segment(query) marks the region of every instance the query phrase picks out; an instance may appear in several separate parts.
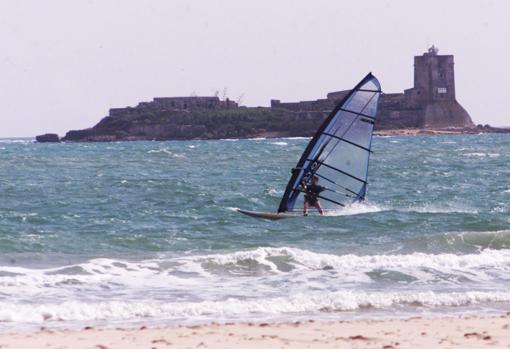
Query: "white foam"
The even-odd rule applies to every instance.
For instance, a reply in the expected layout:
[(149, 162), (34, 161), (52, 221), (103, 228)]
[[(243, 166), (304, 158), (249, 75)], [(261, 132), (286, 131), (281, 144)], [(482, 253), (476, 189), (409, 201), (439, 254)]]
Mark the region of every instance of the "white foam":
[[(291, 247), (260, 247), (253, 249), (233, 252), (154, 259), (135, 262), (105, 258), (93, 259), (82, 263), (55, 268), (35, 269), (12, 266), (0, 266), (0, 291), (3, 301), (0, 305), (0, 321), (26, 322), (30, 321), (119, 319), (123, 320), (147, 317), (192, 317), (259, 313), (264, 314), (283, 314), (297, 312), (308, 312), (353, 310), (364, 307), (383, 308), (397, 305), (430, 306), (458, 306), (486, 302), (510, 301), (510, 293), (500, 291), (500, 280), (507, 279), (510, 274), (510, 250), (483, 250), (477, 253), (458, 255), (449, 253), (433, 254), (424, 253), (367, 255), (322, 253)], [(369, 292), (364, 285), (378, 285), (377, 278), (392, 271), (405, 277), (406, 290), (401, 292), (387, 291)], [(493, 292), (460, 292), (455, 293), (421, 292), (425, 288), (443, 285), (465, 287), (465, 281), (456, 282), (460, 278), (475, 285), (497, 285)], [(356, 292), (344, 288), (348, 285), (356, 287)]]
[(400, 208), (396, 210), (406, 212), (429, 213), (464, 213), (477, 214), (479, 210), (470, 207), (466, 207), (460, 204), (453, 204), (426, 204), (419, 206), (414, 206), (406, 208)]
[(281, 146), (285, 146), (289, 144), (287, 142), (283, 142), (279, 141), (277, 142), (270, 142), (270, 144)]
[(273, 188), (269, 188), (267, 191), (267, 194), (271, 196), (278, 197), (280, 197), (283, 193), (284, 192), (280, 189)]
[[(104, 258), (91, 260), (87, 262), (58, 268), (36, 269), (8, 266), (0, 266), (0, 273), (9, 274), (0, 277), (0, 293), (13, 294), (21, 289), (23, 293), (37, 292), (49, 287), (57, 288), (66, 284), (79, 284), (83, 287), (98, 287), (107, 283), (114, 283), (122, 285), (132, 285), (136, 288), (147, 286), (158, 287), (172, 282), (172, 287), (183, 288), (203, 281), (196, 278), (182, 278), (171, 273), (191, 272), (201, 276), (211, 277), (215, 275), (216, 266), (222, 266), (224, 270), (234, 270), (240, 266), (246, 266), (250, 260), (266, 268), (265, 275), (297, 272), (306, 276), (311, 271), (329, 271), (334, 270), (343, 281), (348, 280), (359, 282), (372, 282), (366, 273), (381, 270), (392, 270), (411, 275), (423, 282), (433, 279), (437, 273), (452, 273), (458, 275), (464, 274), (468, 278), (479, 281), (491, 279), (493, 273), (510, 273), (510, 250), (497, 250), (485, 249), (478, 253), (459, 255), (446, 253), (438, 254), (419, 253), (383, 255), (361, 255), (349, 254), (339, 255), (320, 253), (292, 247), (260, 247), (255, 249), (235, 252), (192, 256), (134, 262)], [(281, 268), (279, 263), (284, 263), (287, 267)], [(142, 279), (145, 285), (139, 285)]]
[(310, 137), (285, 137), (282, 139), (295, 140), (308, 140), (312, 138)]
[(499, 213), (507, 211), (505, 210), (507, 209), (503, 206), (497, 206), (493, 208), (492, 207), (491, 212), (495, 212)]
[(474, 152), (472, 153), (466, 153), (465, 156), (472, 157), (484, 157), (487, 155), (484, 153)]
[(372, 255), (360, 256), (352, 254), (338, 255), (320, 253), (289, 247), (274, 248), (270, 247), (261, 247), (256, 249), (225, 254), (216, 254), (183, 258), (179, 259), (186, 262), (178, 268), (194, 268), (195, 272), (202, 270), (203, 275), (208, 274), (207, 266), (213, 264), (227, 267), (244, 264), (248, 261), (254, 261), (261, 265), (266, 266), (271, 273), (288, 273), (288, 267), (282, 272), (274, 259), (284, 261), (295, 272), (307, 272), (317, 270), (334, 270), (343, 282), (353, 282), (362, 283), (373, 282), (366, 273), (383, 270), (391, 270), (411, 276), (422, 282), (434, 281), (438, 274), (454, 274), (458, 276), (462, 275), (469, 280), (484, 281), (493, 279), (490, 268), (493, 268), (499, 272), (510, 273), (510, 250), (484, 250), (479, 253), (462, 255), (450, 254), (432, 254), (418, 253), (395, 255)]
[(34, 139), (0, 139), (0, 143), (13, 144), (26, 144), (33, 143), (34, 141)]
[(32, 294), (37, 294), (48, 289), (59, 290), (67, 289), (71, 290), (75, 287), (92, 290), (97, 289), (109, 284), (116, 285), (133, 286), (135, 289), (141, 287), (140, 280), (144, 280), (144, 285), (148, 287), (157, 287), (173, 282), (175, 287), (185, 287), (194, 283), (194, 279), (182, 279), (168, 274), (168, 270), (161, 270), (158, 263), (162, 261), (149, 260), (138, 262), (102, 258), (98, 258), (82, 263), (55, 268), (35, 269), (7, 266), (0, 266), (0, 273), (7, 273), (9, 276), (0, 276), (0, 293), (26, 296)]
[(477, 214), (478, 210), (474, 208), (464, 206), (461, 204), (456, 203), (434, 204), (425, 204), (417, 206), (399, 207), (386, 206), (363, 201), (365, 202), (358, 202), (339, 209), (329, 210), (325, 210), (325, 216), (345, 216), (391, 211), (405, 212), (428, 213), (462, 213)]
[(354, 203), (343, 208), (336, 210), (329, 211), (325, 211), (325, 216), (346, 216), (363, 214), (380, 212), (386, 210), (377, 205), (366, 202), (362, 202), (360, 203)]
[(301, 313), (315, 313), (337, 311), (351, 311), (363, 308), (371, 308), (380, 309), (398, 306), (455, 307), (491, 302), (510, 302), (510, 292), (426, 292), (369, 292), (354, 290), (342, 290), (328, 293), (321, 292), (301, 293), (289, 296), (259, 299), (247, 299), (231, 298), (219, 301), (187, 302), (126, 302), (118, 301), (86, 303), (82, 302), (71, 302), (36, 304), (15, 304), (4, 302), (0, 303), (0, 322), (40, 323), (50, 321), (127, 320), (154, 318), (164, 319), (201, 318), (209, 318), (256, 314), (265, 315)]
[(165, 148), (161, 149), (157, 149), (149, 150), (148, 152), (149, 154), (156, 153), (164, 153), (176, 158), (184, 158), (185, 156), (185, 155), (177, 153), (175, 153)]
[[(281, 255), (280, 249), (260, 247), (254, 250), (240, 251), (232, 253), (222, 254), (215, 254), (199, 256), (196, 256), (180, 259), (188, 262), (184, 264), (188, 269), (190, 265), (197, 264), (201, 265), (204, 263), (214, 263), (220, 265), (235, 265), (242, 261), (252, 260), (262, 265), (266, 265), (272, 272), (279, 272), (276, 264), (268, 259), (268, 257)], [(179, 268), (185, 267), (183, 266)]]

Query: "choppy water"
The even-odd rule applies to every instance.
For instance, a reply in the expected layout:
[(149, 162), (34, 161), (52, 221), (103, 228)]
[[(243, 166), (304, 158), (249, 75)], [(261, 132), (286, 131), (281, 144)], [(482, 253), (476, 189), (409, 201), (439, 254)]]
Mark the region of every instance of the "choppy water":
[(399, 314), (503, 311), (510, 305), (510, 137), (506, 135), (478, 135), (474, 136), (375, 137), (369, 177), (368, 201), (325, 217), (298, 218), (274, 222), (253, 219), (236, 213), (235, 208), (275, 210), (290, 173), (308, 140), (301, 139), (73, 144), (36, 144), (26, 140), (0, 140), (0, 327), (36, 325), (131, 324), (140, 321), (158, 323), (218, 320), (375, 317)]

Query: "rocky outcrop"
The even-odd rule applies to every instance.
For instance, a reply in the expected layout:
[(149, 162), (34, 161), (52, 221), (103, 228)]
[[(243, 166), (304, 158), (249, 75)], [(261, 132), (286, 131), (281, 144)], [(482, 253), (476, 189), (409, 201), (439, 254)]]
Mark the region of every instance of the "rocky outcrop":
[(287, 110), (274, 108), (250, 108), (243, 107), (232, 109), (220, 109), (196, 108), (184, 110), (163, 110), (149, 114), (141, 113), (135, 116), (131, 110), (130, 118), (121, 115), (104, 117), (96, 126), (88, 129), (70, 131), (63, 137), (63, 141), (108, 141), (131, 140), (176, 140), (201, 139), (249, 138), (269, 135), (275, 137), (309, 136), (313, 135), (317, 127), (329, 113), (327, 112), (295, 112)]
[[(328, 115), (330, 111), (293, 111), (281, 108), (250, 108), (242, 107), (233, 109), (210, 109), (196, 108), (185, 110), (163, 110), (146, 114), (142, 112), (138, 114), (132, 109), (129, 116), (125, 115), (108, 116), (104, 118), (95, 126), (89, 129), (69, 131), (62, 140), (67, 141), (88, 141), (95, 142), (149, 140), (180, 140), (203, 139), (247, 138), (262, 137), (308, 137), (313, 135), (320, 124)], [(396, 119), (392, 119), (392, 112), (387, 112), (376, 124), (376, 131), (380, 134), (415, 134), (507, 132), (510, 130), (493, 128), (487, 125), (475, 127), (464, 127), (438, 122), (440, 126), (428, 127), (423, 127), (416, 113), (399, 111)]]
[(58, 135), (56, 134), (51, 133), (47, 133), (45, 134), (36, 136), (36, 141), (41, 143), (50, 142), (60, 142), (60, 139)]
[[(330, 92), (326, 98), (309, 101), (283, 102), (273, 99), (269, 108), (258, 107), (254, 108), (242, 107), (227, 99), (223, 101), (216, 97), (169, 97), (155, 98), (149, 102), (141, 102), (135, 107), (118, 108), (110, 109), (109, 115), (92, 128), (70, 131), (64, 136), (63, 141), (162, 140), (211, 139), (234, 138), (300, 136), (311, 136), (333, 108), (349, 91)], [(381, 94), (375, 128), (377, 132), (396, 134), (403, 130), (402, 134), (470, 133), (491, 132), (506, 132), (510, 130), (493, 128), (489, 126), (475, 126), (466, 110), (456, 101), (453, 55), (438, 55), (438, 50), (433, 46), (422, 55), (414, 57), (414, 86), (401, 93)]]

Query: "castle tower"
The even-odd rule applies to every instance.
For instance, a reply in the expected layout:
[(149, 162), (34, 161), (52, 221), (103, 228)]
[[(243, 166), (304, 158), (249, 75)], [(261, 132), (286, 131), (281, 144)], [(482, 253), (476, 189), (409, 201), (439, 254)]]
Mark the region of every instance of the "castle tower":
[(438, 50), (435, 46), (431, 46), (428, 51), (421, 56), (414, 56), (414, 88), (421, 92), (418, 99), (425, 101), (432, 101), (455, 100), (454, 62), (453, 55), (438, 55)]
[(414, 87), (405, 91), (406, 103), (409, 108), (421, 110), (419, 120), (419, 127), (429, 128), (452, 127), (473, 127), (474, 125), (469, 115), (466, 111), (456, 100), (455, 91), (454, 68), (454, 60), (453, 55), (438, 55), (438, 50), (435, 46), (431, 46), (423, 55), (414, 57)]

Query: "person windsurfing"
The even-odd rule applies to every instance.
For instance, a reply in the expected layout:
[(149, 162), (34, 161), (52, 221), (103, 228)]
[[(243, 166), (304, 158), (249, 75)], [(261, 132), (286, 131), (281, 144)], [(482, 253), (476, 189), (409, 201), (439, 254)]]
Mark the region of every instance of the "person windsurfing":
[(327, 188), (318, 184), (319, 178), (314, 175), (311, 181), (312, 183), (308, 185), (303, 181), (301, 184), (304, 190), (305, 190), (304, 201), (303, 216), (307, 216), (309, 207), (316, 207), (320, 215), (323, 215), (323, 210), (320, 203), (318, 195)]

